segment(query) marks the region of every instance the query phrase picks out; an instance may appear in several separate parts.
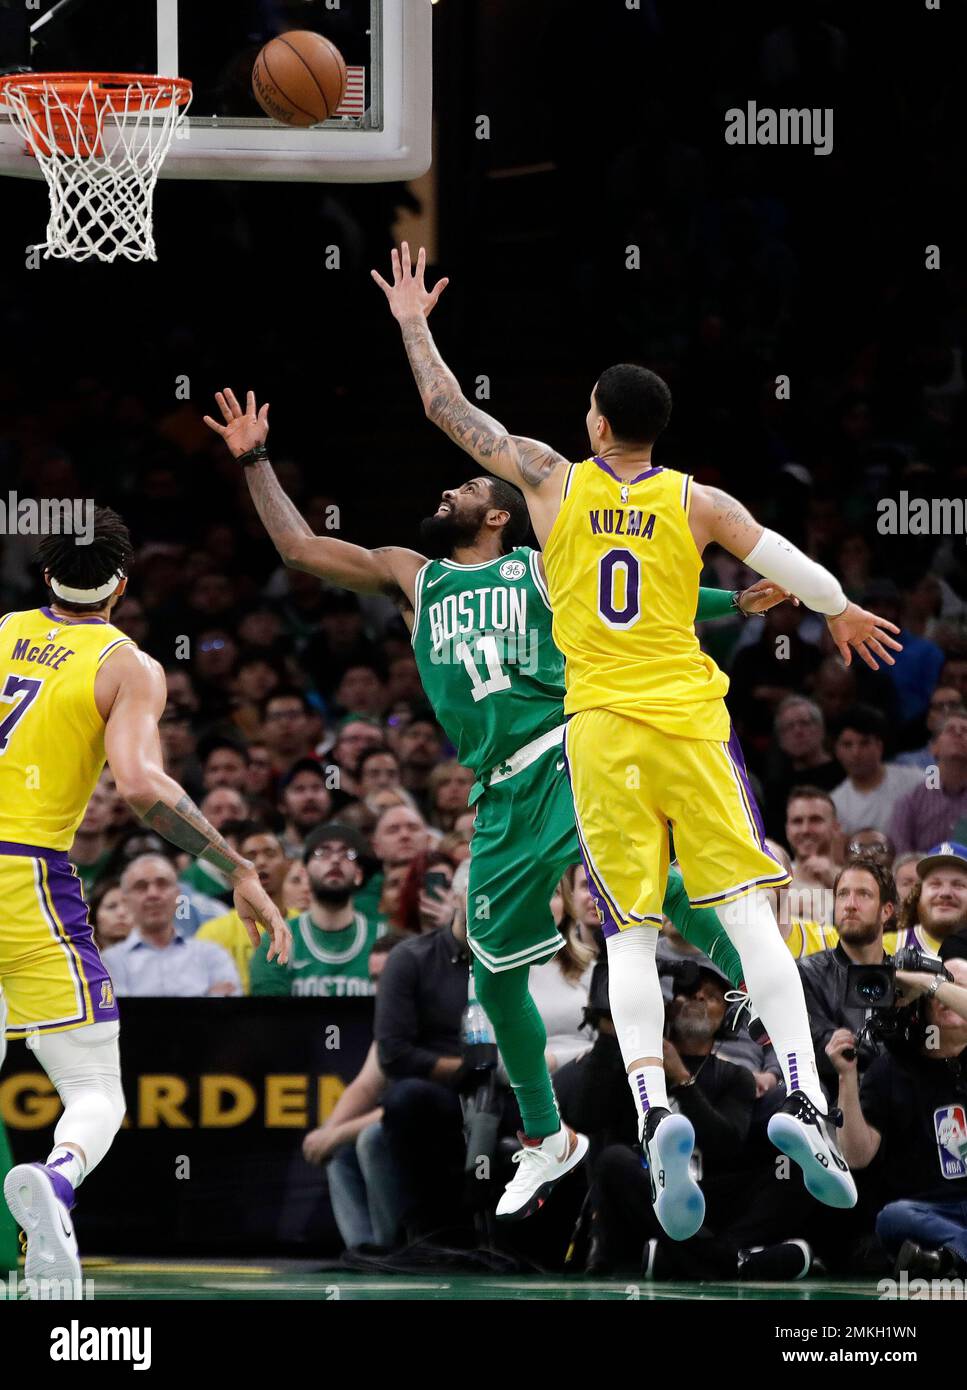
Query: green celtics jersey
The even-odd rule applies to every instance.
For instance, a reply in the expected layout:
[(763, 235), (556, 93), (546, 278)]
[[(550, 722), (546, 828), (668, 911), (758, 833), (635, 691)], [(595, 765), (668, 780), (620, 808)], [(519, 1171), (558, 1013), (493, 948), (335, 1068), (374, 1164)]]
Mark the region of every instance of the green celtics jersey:
[(538, 552), (526, 546), (489, 561), (466, 566), (447, 559), (430, 561), (420, 570), (416, 580), (412, 643), (424, 691), (450, 741), (455, 745), (459, 762), (480, 776), (530, 742), (563, 722), (564, 661), (552, 638), (552, 617), (545, 583), (538, 567)]
[(287, 965), (267, 960), (269, 937), (265, 935), (250, 961), (251, 995), (278, 995), (296, 997), (354, 997), (375, 995), (375, 986), (370, 982), (368, 962), (370, 950), (381, 928), (357, 910), (350, 925), (337, 931), (323, 931), (314, 925), (308, 911), (288, 920), (292, 933), (292, 948)]

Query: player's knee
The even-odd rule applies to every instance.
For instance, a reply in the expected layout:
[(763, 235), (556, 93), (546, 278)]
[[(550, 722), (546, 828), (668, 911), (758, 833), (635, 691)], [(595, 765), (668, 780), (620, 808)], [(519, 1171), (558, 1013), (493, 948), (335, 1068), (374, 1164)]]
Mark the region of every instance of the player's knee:
[(119, 1026), (116, 1021), (94, 1024), (81, 1029), (38, 1037), (35, 1046), (35, 1053), (57, 1090), (66, 1106), (71, 1098), (81, 1091), (103, 1097), (119, 1125), (124, 1114), (125, 1107), (121, 1079), (118, 1043)]

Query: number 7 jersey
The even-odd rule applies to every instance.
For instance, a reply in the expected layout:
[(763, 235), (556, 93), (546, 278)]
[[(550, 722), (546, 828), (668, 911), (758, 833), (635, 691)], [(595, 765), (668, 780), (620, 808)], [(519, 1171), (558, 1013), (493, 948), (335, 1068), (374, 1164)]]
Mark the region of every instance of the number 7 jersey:
[(132, 642), (121, 630), (99, 618), (68, 621), (57, 617), (47, 608), (8, 613), (0, 619), (0, 841), (67, 851), (105, 762), (103, 720), (94, 701), (94, 681), (103, 661), (121, 646)]
[(425, 693), (450, 741), (455, 745), (459, 761), (479, 775), (488, 772), (521, 747), (563, 723), (564, 661), (553, 640), (550, 606), (536, 551), (524, 546), (488, 562), (464, 566), (448, 559), (428, 561), (416, 578), (412, 644)]
[(627, 482), (617, 477), (604, 460), (594, 458), (567, 465), (560, 509), (543, 550), (548, 592), (554, 610), (553, 637), (566, 658), (566, 714), (597, 708), (609, 708), (675, 736), (724, 742), (730, 738), (729, 716), (724, 701), (729, 679), (701, 649), (694, 628), (702, 560), (688, 524), (692, 480), (688, 475), (660, 467), (649, 467)]

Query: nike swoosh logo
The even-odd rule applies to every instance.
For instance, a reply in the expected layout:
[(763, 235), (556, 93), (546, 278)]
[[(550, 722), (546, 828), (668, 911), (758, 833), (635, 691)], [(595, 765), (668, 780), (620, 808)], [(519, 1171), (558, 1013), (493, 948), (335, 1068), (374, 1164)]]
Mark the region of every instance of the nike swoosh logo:
[(445, 575), (437, 576), (433, 581), (427, 581), (425, 586), (427, 589), (442, 581), (442, 579), (448, 577)]
[(58, 1216), (63, 1233), (68, 1239), (72, 1236), (72, 1231), (69, 1226), (65, 1225), (64, 1220), (64, 1215), (58, 1210)]
[(566, 761), (562, 760), (557, 763), (557, 770), (559, 771), (565, 769), (565, 762)]

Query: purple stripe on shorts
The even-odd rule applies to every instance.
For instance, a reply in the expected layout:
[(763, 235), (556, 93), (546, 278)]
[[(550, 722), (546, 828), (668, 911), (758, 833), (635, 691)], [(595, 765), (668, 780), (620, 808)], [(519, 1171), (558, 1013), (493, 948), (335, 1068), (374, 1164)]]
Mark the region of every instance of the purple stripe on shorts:
[[(586, 871), (588, 890), (597, 908), (603, 934), (606, 938), (618, 934), (621, 929), (617, 920), (617, 909), (610, 899), (603, 898), (593, 875), (585, 845), (575, 804), (574, 811), (576, 832), (584, 866)], [(561, 746), (566, 772), (573, 796), (573, 782), (567, 748), (567, 728)]]
[(759, 845), (766, 854), (770, 853), (764, 844), (765, 836), (765, 830), (760, 811), (750, 784), (740, 743), (737, 732), (732, 728), (727, 746), (727, 751), (738, 774), (750, 808)]
[(71, 950), (74, 970), (79, 969), (90, 994), (94, 1022), (114, 1021), (119, 1017), (110, 976), (102, 961), (94, 940), (87, 907), (82, 895), (80, 882), (65, 856), (64, 864), (47, 863), (47, 887), (51, 902), (62, 925)]

